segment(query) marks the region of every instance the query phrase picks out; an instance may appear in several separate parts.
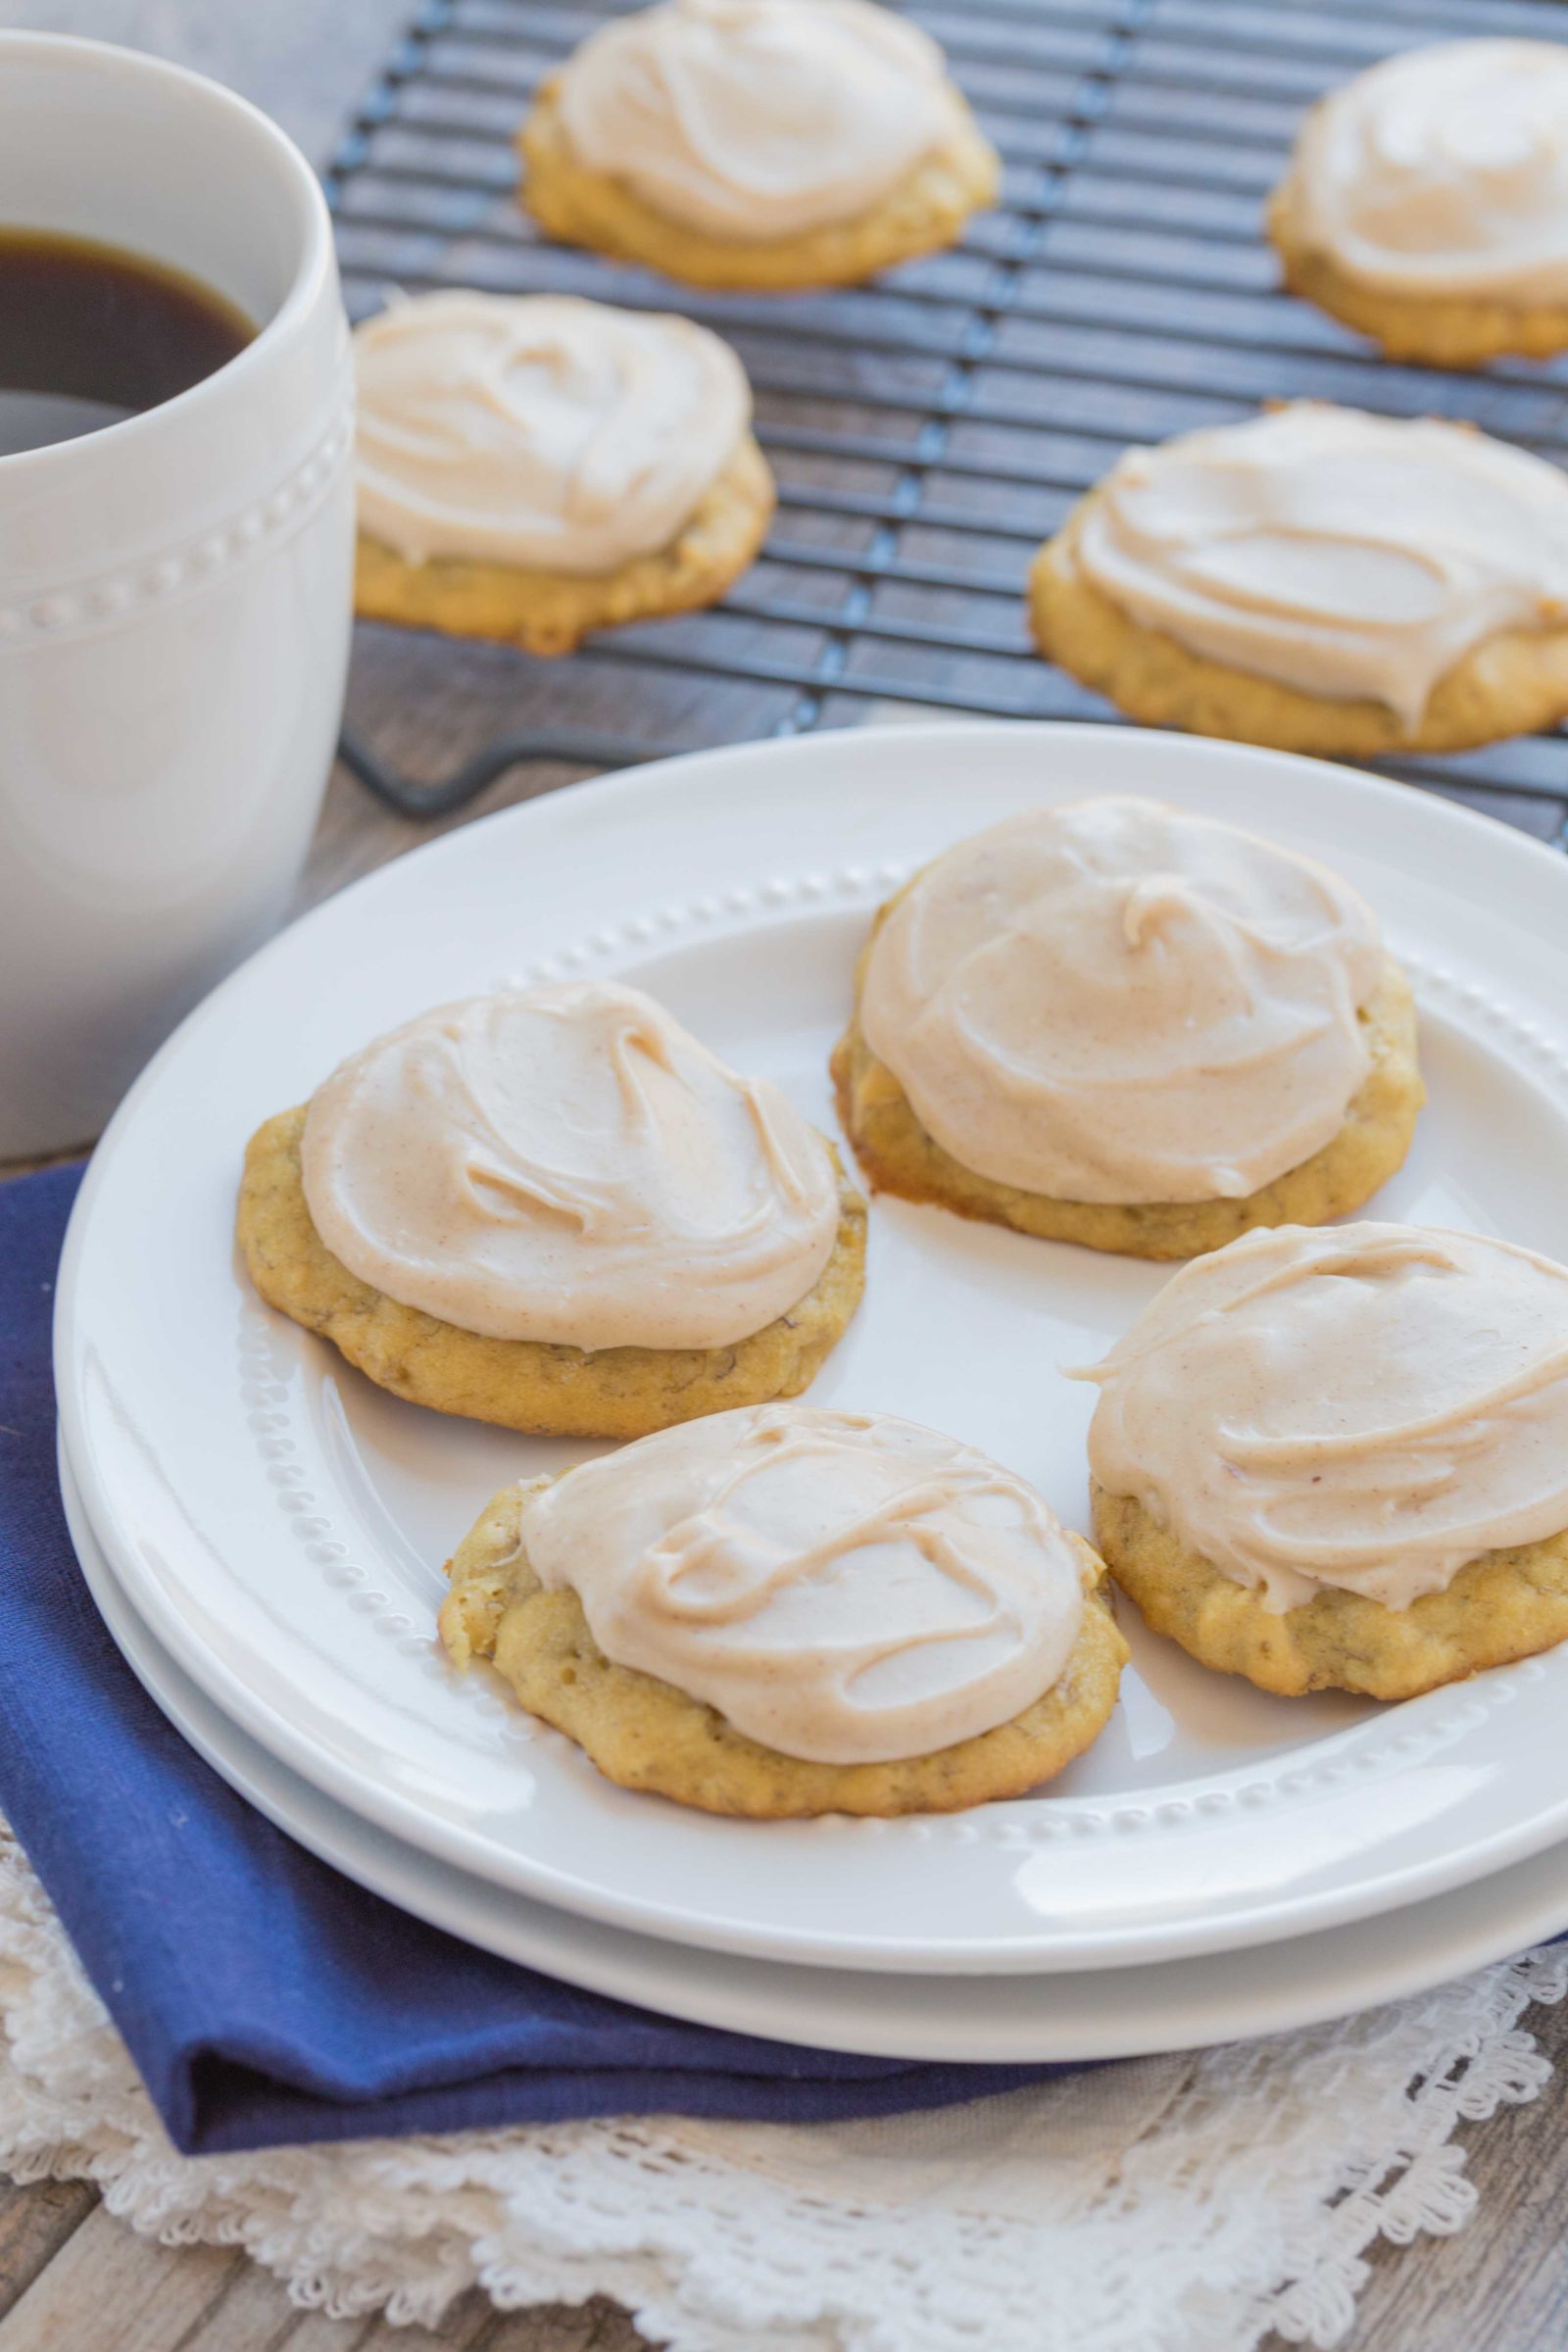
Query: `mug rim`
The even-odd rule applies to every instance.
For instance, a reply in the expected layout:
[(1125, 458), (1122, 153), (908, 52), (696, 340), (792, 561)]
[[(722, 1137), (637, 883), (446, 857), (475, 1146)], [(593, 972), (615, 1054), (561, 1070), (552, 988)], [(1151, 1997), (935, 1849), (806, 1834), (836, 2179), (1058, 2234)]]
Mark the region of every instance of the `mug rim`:
[(27, 467), (43, 471), (73, 463), (73, 454), (88, 444), (127, 446), (132, 437), (158, 429), (166, 417), (208, 402), (265, 364), (270, 350), (309, 317), (332, 277), (335, 262), (331, 220), (319, 180), (298, 144), (263, 109), (209, 75), (143, 51), (83, 36), (0, 28), (0, 75), (10, 61), (26, 54), (41, 58), (77, 59), (91, 70), (181, 87), (186, 95), (243, 122), (280, 168), (296, 199), (301, 236), (300, 255), (286, 292), (272, 314), (238, 352), (194, 384), (148, 409), (66, 440), (0, 455), (0, 479), (13, 482)]

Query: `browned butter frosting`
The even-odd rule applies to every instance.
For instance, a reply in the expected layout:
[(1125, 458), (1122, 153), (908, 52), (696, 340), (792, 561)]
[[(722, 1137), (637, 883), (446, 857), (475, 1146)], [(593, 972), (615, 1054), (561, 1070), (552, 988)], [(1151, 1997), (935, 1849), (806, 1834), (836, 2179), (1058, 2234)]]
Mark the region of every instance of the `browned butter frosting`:
[(1258, 1230), (1187, 1266), (1163, 1288), (1090, 1378), (1101, 1387), (1089, 1443), (1094, 1478), (1112, 1494), (1133, 1496), (1187, 1546), (1283, 1612), (1338, 1587), (1397, 1608), (1445, 1588), (1463, 1565), (1488, 1551), (1531, 1544), (1568, 1529), (1568, 1267), (1499, 1240), (1417, 1226), (1365, 1222), (1339, 1228)]
[(751, 388), (730, 347), (701, 325), (673, 315), (633, 313), (577, 297), (452, 291), (398, 299), (356, 329), (358, 500), (361, 528), (412, 564), (455, 559), (577, 575), (602, 575), (672, 542), (742, 440), (751, 417)]
[(967, 1446), (898, 1418), (772, 1403), (673, 1427), (575, 1469), (523, 1502), (520, 1545), (544, 1586), (575, 1589), (596, 1642), (612, 1661), (646, 1672), (713, 1706), (735, 1729), (785, 1755), (848, 1765), (923, 1755), (991, 1730), (1030, 1705), (1059, 1679), (1075, 1643), (1084, 1609), (1083, 1571), (1064, 1531), (1029, 1485)]
[(1415, 727), (1439, 679), (1481, 641), (1508, 630), (1559, 625), (1568, 617), (1568, 481), (1553, 465), (1466, 427), (1430, 418), (1393, 419), (1302, 401), (1240, 424), (1199, 431), (1121, 457), (1086, 509), (1071, 547), (1082, 576), (1142, 627), (1165, 633), (1192, 654), (1330, 701), (1377, 700)]
[(1369, 1065), (1356, 1015), (1378, 979), (1382, 958), (1374, 917), (1356, 892), (1317, 864), (1231, 827), (1150, 801), (1115, 797), (1030, 810), (958, 844), (924, 871), (892, 909), (871, 946), (862, 979), (858, 1019), (873, 1054), (895, 1074), (925, 1129), (967, 1169), (1055, 1200), (1127, 1203), (1244, 1197), (1309, 1157), (1336, 1134)]
[(1401, 296), (1551, 304), (1568, 300), (1568, 51), (1555, 40), (1475, 39), (1443, 43), (1391, 57), (1332, 92), (1307, 116), (1291, 168), (1292, 201), (1301, 238), (1364, 285)]
[(306, 1202), (322, 1241), (351, 1272), (397, 1301), (484, 1336), (599, 1348), (621, 1346), (703, 1348), (727, 1346), (763, 1328), (811, 1291), (833, 1248), (839, 1215), (835, 1173), (826, 1145), (773, 1084), (737, 1075), (643, 992), (613, 981), (581, 981), (471, 999), (427, 1012), (349, 1057), (316, 1093), (308, 1109), (301, 1154)]
[(674, 220), (737, 242), (775, 240), (862, 215), (953, 128), (956, 109), (940, 48), (920, 27), (869, 0), (663, 0), (663, 4), (613, 20), (588, 37), (562, 71), (557, 88), (564, 130), (582, 164), (624, 180), (647, 205)]

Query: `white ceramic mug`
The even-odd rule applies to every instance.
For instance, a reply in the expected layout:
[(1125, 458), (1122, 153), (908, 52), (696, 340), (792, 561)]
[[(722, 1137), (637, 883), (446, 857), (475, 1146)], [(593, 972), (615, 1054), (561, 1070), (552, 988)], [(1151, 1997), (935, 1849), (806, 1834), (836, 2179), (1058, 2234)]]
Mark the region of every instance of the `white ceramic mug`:
[(0, 458), (0, 1159), (62, 1149), (95, 1135), (136, 1069), (191, 1004), (278, 922), (312, 838), (338, 726), (350, 631), (353, 536), (351, 367), (328, 217), (318, 182), (297, 148), (258, 111), (211, 81), (141, 55), (66, 37), (0, 33), (0, 226), (52, 229), (115, 244), (184, 270), (238, 305), (260, 331), (227, 365), (162, 406), (78, 439)]

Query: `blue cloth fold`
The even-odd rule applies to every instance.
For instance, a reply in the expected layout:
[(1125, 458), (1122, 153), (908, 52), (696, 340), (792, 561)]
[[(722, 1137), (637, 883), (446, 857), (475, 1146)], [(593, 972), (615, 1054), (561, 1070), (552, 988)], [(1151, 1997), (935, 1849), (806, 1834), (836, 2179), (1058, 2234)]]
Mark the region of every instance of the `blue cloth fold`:
[(57, 1488), (50, 1333), (55, 1267), (80, 1169), (61, 1168), (0, 1186), (0, 1801), (130, 2051), (174, 2143), (187, 2153), (653, 2111), (789, 2122), (877, 2116), (951, 2103), (1008, 2088), (1062, 2069), (921, 2064), (830, 2054), (677, 2022), (564, 1984), (473, 1948), (407, 1916), (308, 1854), (245, 1803), (188, 1747), (134, 1680), (100, 1620), (74, 1556)]

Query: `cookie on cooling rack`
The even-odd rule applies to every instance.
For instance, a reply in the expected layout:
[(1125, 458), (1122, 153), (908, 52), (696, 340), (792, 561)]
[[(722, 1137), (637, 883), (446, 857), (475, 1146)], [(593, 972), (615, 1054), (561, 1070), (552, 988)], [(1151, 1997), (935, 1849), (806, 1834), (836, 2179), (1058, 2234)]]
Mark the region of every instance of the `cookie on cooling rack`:
[(955, 846), (882, 907), (857, 972), (855, 1015), (832, 1059), (842, 1122), (873, 1186), (1037, 1236), (1158, 1259), (1215, 1250), (1253, 1226), (1315, 1222), (1358, 1208), (1403, 1159), (1423, 1097), (1410, 993), (1360, 895), (1315, 863), (1238, 830), (1148, 801), (1108, 798), (1029, 811)]
[(356, 329), (358, 526), (356, 611), (369, 618), (515, 643), (538, 655), (566, 653), (590, 630), (711, 605), (751, 564), (762, 544), (775, 504), (771, 474), (750, 431), (751, 390), (736, 355), (709, 330), (680, 318), (628, 312), (574, 298), (452, 292), (400, 300)]
[(996, 201), (999, 162), (947, 74), (942, 51), (921, 28), (868, 0), (663, 0), (663, 4), (605, 24), (542, 86), (520, 133), (524, 205), (552, 235), (705, 287), (775, 290), (855, 283), (894, 265), (955, 243), (970, 215)]
[(269, 1303), (326, 1339), (379, 1386), (421, 1405), (532, 1433), (621, 1438), (805, 1389), (854, 1314), (863, 1287), (865, 1204), (845, 1179), (835, 1152), (769, 1083), (738, 1077), (644, 994), (616, 983), (581, 981), (471, 1000), (418, 1017), (344, 1062), (305, 1105), (268, 1120), (247, 1149), (237, 1235), (256, 1288)]
[(1473, 368), (1504, 352), (1544, 358), (1568, 347), (1568, 48), (1554, 41), (1473, 38), (1406, 52), (1376, 65), (1319, 102), (1304, 120), (1286, 176), (1269, 201), (1268, 223), (1289, 289), (1378, 341), (1391, 358), (1448, 368)]
[(1101, 1388), (1090, 1438), (1096, 1539), (1114, 1577), (1156, 1629), (1205, 1663), (1287, 1696), (1332, 1688), (1398, 1700), (1568, 1639), (1568, 1268), (1496, 1240), (1413, 1226), (1365, 1223), (1331, 1231), (1255, 1233), (1177, 1273), (1091, 1377)]
[(900, 1419), (773, 1404), (663, 1433), (550, 1480), (527, 1481), (497, 1495), (452, 1558), (440, 1633), (456, 1664), (490, 1657), (527, 1709), (574, 1739), (611, 1781), (707, 1811), (757, 1819), (946, 1811), (1026, 1792), (1090, 1746), (1111, 1713), (1127, 1649), (1102, 1593), (1102, 1564), (1025, 1483), (970, 1447)]
[(1200, 431), (1125, 455), (1034, 560), (1028, 596), (1040, 651), (1140, 721), (1329, 757), (1453, 751), (1554, 725), (1568, 710), (1568, 481), (1554, 466), (1468, 427), (1432, 419), (1396, 421), (1317, 403), (1295, 403), (1239, 425)]

